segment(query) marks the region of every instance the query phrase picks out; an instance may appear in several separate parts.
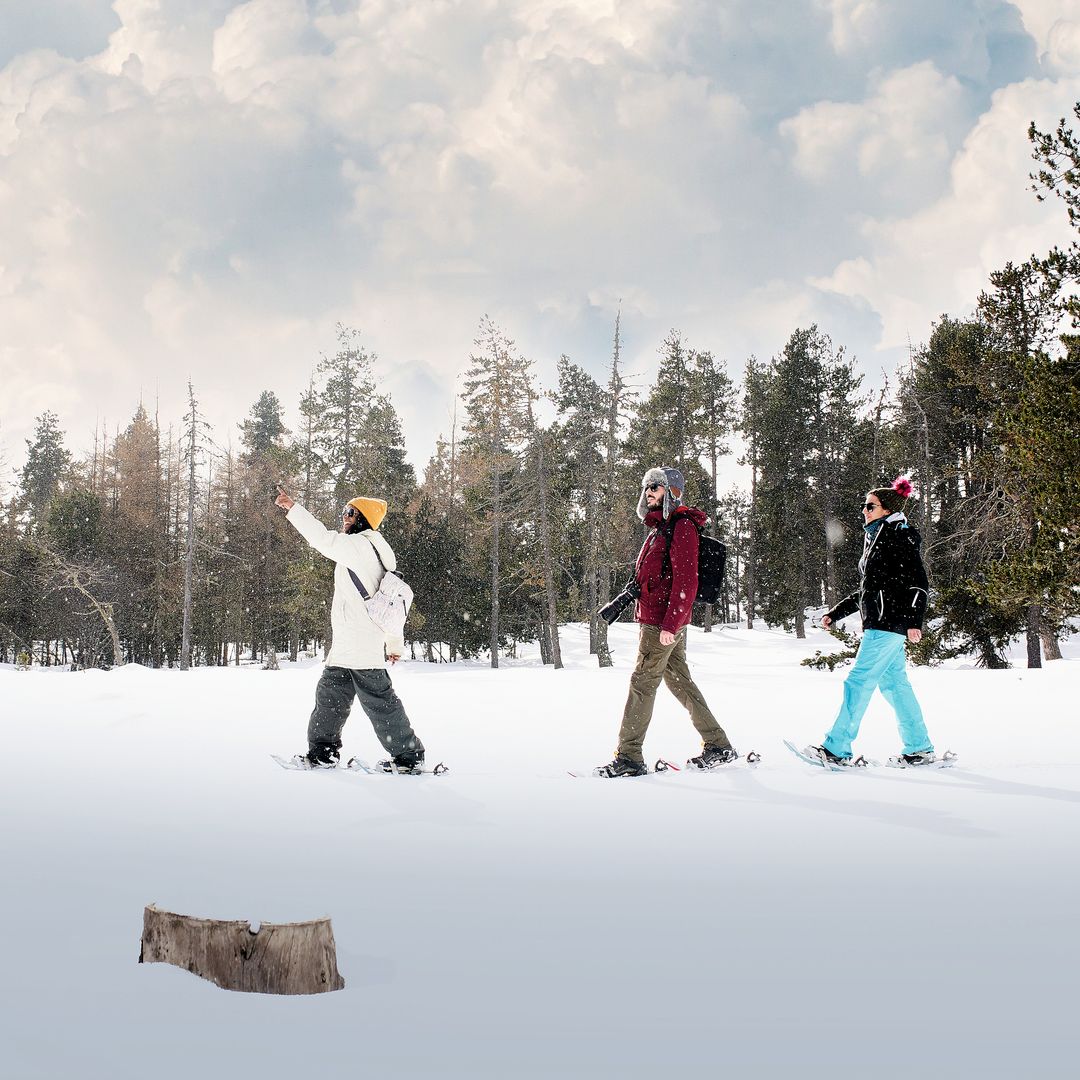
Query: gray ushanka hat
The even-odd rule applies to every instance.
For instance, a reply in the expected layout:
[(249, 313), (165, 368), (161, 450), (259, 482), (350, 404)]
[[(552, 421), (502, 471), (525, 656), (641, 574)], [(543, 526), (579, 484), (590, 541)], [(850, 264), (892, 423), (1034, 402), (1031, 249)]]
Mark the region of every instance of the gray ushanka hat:
[[(643, 478), (637, 511), (640, 520), (644, 520), (648, 512), (646, 501), (646, 487), (655, 483), (663, 484), (666, 490), (663, 505), (663, 516), (666, 520), (676, 508), (682, 505), (682, 496), (685, 486), (684, 476), (678, 468), (665, 466), (647, 470)], [(677, 491), (678, 495), (673, 494)]]

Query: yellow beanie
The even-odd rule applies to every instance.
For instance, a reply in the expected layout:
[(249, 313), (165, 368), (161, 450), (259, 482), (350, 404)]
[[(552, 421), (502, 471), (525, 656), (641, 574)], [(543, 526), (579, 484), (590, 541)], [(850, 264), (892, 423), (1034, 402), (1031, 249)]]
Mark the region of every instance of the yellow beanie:
[(373, 530), (378, 529), (387, 512), (387, 504), (384, 500), (364, 497), (357, 497), (347, 504), (361, 512)]

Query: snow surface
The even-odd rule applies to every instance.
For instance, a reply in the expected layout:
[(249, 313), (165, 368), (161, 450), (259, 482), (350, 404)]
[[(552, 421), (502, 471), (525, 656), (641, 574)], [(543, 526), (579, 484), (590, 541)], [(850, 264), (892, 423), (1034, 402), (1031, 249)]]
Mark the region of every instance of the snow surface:
[[(844, 675), (801, 668), (797, 660), (834, 643), (818, 632), (802, 643), (778, 631), (691, 631), (690, 660), (708, 699), (740, 751), (761, 751), (762, 766), (611, 782), (566, 775), (610, 760), (634, 654), (634, 628), (613, 630), (617, 668), (601, 672), (587, 655), (585, 627), (562, 628), (567, 669), (558, 673), (531, 657), (503, 666), (399, 664), (392, 676), (434, 763), (444, 759), (453, 771), (438, 779), (282, 771), (268, 755), (300, 752), (321, 664), (172, 671), (67, 672), (0, 668), (0, 1076), (30, 1078), (567, 1077), (1054, 1077), (1074, 1075), (1080, 896), (1080, 641), (1044, 670), (985, 671), (962, 665), (911, 671), (937, 748), (960, 753), (958, 768), (924, 773), (883, 769), (840, 775), (806, 767), (779, 740), (819, 741), (836, 711)], [(169, 965), (137, 965), (144, 904), (191, 914), (273, 922), (332, 916), (345, 990), (301, 999), (230, 993)], [(682, 761), (699, 747), (688, 718), (662, 688), (645, 753)], [(856, 750), (881, 760), (899, 748), (889, 707), (875, 697)], [(373, 760), (379, 748), (359, 707), (346, 728), (346, 752)]]

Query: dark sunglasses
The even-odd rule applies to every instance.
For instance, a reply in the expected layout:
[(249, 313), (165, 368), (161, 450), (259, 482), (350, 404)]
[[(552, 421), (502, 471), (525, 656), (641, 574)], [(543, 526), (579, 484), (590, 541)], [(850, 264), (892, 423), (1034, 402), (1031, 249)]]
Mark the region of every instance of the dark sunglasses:
[(872, 511), (883, 508), (879, 504), (870, 502), (864, 503), (862, 509), (873, 512)]
[(342, 517), (350, 520), (356, 516), (358, 512), (355, 507), (347, 506), (342, 512)]
[(664, 487), (664, 485), (660, 483), (654, 483), (647, 485), (646, 490), (651, 491), (655, 491), (659, 489)]

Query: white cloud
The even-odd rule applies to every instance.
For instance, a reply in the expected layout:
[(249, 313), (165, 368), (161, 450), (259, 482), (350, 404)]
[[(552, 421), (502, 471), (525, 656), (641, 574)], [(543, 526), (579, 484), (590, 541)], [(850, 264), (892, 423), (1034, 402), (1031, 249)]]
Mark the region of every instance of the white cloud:
[(781, 23), (757, 0), (434, 0), (420, 5), (377, 0), (117, 0), (118, 26), (94, 55), (69, 58), (45, 49), (23, 52), (0, 70), (0, 386), (0, 421), (8, 446), (20, 448), (42, 406), (57, 408), (80, 445), (99, 414), (125, 420), (143, 394), (162, 393), (162, 417), (180, 415), (189, 373), (222, 438), (265, 387), (292, 407), (337, 320), (362, 328), (405, 415), (412, 456), (422, 462), (444, 418), (481, 314), (490, 312), (549, 373), (561, 351), (600, 371), (610, 355), (612, 320), (621, 300), (628, 362), (647, 371), (668, 328), (733, 360), (775, 352), (798, 323), (815, 321), (862, 354), (910, 329), (918, 337), (941, 308), (973, 300), (989, 261), (1020, 246), (1034, 251), (1050, 232), (1027, 190), (1026, 110), (1052, 124), (1077, 91), (1060, 73), (1073, 48), (1070, 24), (1033, 0), (1019, 11), (1003, 0), (958, 0), (957, 4), (792, 0)]
[(782, 134), (793, 140), (796, 166), (808, 179), (840, 186), (848, 206), (865, 204), (868, 198), (878, 204), (919, 204), (936, 193), (945, 180), (954, 151), (969, 128), (971, 107), (969, 95), (955, 77), (941, 75), (931, 63), (924, 62), (883, 75), (870, 96), (858, 103), (824, 101), (813, 104), (779, 126)]
[(1040, 205), (1029, 190), (1030, 150), (1025, 131), (1033, 116), (1045, 130), (1080, 97), (1080, 79), (1067, 83), (1030, 81), (998, 91), (991, 108), (978, 122), (952, 164), (949, 190), (939, 199), (907, 217), (870, 219), (864, 226), (870, 253), (842, 261), (831, 274), (814, 282), (819, 288), (865, 303), (882, 315), (882, 345), (897, 346), (926, 337), (929, 312), (959, 314), (971, 308), (992, 273), (1008, 261), (1021, 262), (1032, 254), (1044, 252), (1064, 238), (1064, 211), (1053, 199)]

